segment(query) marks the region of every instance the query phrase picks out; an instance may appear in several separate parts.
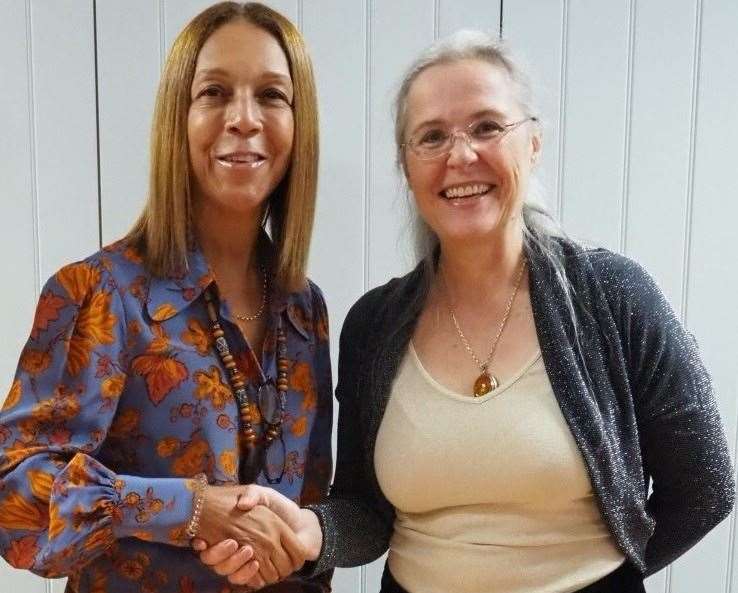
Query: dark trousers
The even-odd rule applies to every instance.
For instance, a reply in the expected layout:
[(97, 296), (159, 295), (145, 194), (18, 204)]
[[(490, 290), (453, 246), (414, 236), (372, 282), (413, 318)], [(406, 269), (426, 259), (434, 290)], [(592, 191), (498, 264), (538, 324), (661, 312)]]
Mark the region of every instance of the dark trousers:
[[(576, 593), (645, 593), (645, 588), (643, 584), (643, 577), (627, 560), (623, 565), (613, 572), (599, 580), (577, 591)], [(391, 574), (386, 564), (382, 578), (380, 593), (409, 593), (398, 584)], [(496, 593), (505, 593), (503, 592), (493, 592)]]

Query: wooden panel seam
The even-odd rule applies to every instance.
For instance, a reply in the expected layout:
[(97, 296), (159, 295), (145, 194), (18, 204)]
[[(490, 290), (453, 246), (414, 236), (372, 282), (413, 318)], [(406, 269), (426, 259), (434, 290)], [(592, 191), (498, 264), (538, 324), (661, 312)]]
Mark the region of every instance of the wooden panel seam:
[(569, 6), (569, 0), (563, 0), (562, 5), (561, 59), (560, 79), (559, 110), (559, 129), (558, 164), (556, 174), (556, 201), (555, 210), (558, 219), (563, 226), (564, 205), (563, 193), (565, 188), (564, 177), (564, 168), (566, 141), (566, 123), (567, 101), (568, 90), (567, 88), (568, 66), (568, 50)]
[(34, 259), (34, 300), (38, 301), (42, 281), (40, 267), (40, 238), (39, 234), (40, 218), (40, 208), (38, 196), (37, 136), (35, 123), (37, 111), (36, 106), (34, 77), (33, 30), (31, 0), (26, 0), (25, 6), (26, 28), (26, 46), (28, 93), (29, 141), (31, 196), (33, 224)]
[(625, 123), (623, 153), (623, 168), (619, 249), (621, 253), (627, 253), (627, 225), (629, 209), (630, 174), (630, 164), (632, 128), (633, 92), (633, 79), (635, 44), (636, 14), (635, 0), (629, 0), (628, 15), (628, 37), (625, 106)]

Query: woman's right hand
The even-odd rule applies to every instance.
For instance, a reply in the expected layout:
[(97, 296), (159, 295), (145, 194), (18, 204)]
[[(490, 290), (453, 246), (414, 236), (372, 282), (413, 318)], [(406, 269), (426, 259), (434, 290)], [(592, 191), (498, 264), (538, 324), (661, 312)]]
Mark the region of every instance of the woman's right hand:
[(246, 513), (237, 503), (245, 492), (244, 486), (208, 486), (205, 490), (198, 538), (201, 542), (193, 542), (193, 547), (198, 551), (203, 549), (203, 544), (216, 545), (201, 553), (201, 559), (218, 574), (229, 577), (230, 582), (240, 585), (263, 586), (283, 579), (302, 567), (306, 558), (306, 551), (291, 527), (280, 516), (265, 505), (252, 506)]
[[(322, 532), (316, 515), (311, 511), (299, 508), (294, 502), (272, 489), (253, 485), (240, 487), (237, 507), (241, 512), (252, 513), (257, 509), (264, 508), (276, 513), (291, 528), (302, 544), (308, 560), (315, 560), (319, 555), (322, 543)], [(229, 581), (235, 584), (247, 584), (253, 587), (263, 586), (265, 582), (259, 582), (259, 578), (241, 580), (249, 571), (252, 564), (237, 545), (235, 541), (221, 541), (210, 548), (202, 539), (196, 538), (193, 543), (193, 548), (200, 553), (200, 560), (219, 574), (229, 577)]]

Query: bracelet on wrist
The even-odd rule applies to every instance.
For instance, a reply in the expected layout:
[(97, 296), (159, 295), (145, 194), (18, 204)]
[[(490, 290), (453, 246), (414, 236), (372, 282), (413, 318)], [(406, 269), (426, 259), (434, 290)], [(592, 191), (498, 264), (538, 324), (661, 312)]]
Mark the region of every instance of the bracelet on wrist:
[(207, 477), (204, 473), (200, 473), (193, 478), (194, 484), (193, 489), (192, 510), (192, 514), (185, 530), (185, 535), (190, 539), (195, 538), (199, 531), (201, 514), (204, 502), (204, 497), (205, 489), (208, 485)]

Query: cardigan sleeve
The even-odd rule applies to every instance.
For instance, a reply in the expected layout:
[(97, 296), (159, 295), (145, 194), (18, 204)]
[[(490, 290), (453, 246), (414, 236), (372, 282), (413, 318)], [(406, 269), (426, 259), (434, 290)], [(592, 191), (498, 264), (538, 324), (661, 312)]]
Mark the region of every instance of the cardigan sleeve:
[(702, 361), (694, 338), (684, 328), (655, 282), (638, 264), (624, 258), (620, 314), (627, 340), (626, 349), (645, 471), (652, 478), (652, 491), (646, 507), (655, 522), (655, 530), (646, 547), (647, 574), (652, 574), (667, 565), (699, 541), (729, 513), (734, 503), (735, 485), (729, 451), (710, 377)]
[(361, 409), (367, 403), (360, 400), (361, 392), (360, 378), (365, 370), (362, 366), (370, 363), (361, 344), (367, 339), (367, 325), (374, 317), (366, 303), (373, 293), (369, 293), (353, 306), (347, 317), (341, 332), (336, 397), (339, 403), (336, 475), (328, 499), (321, 504), (308, 506), (318, 517), (323, 533), (323, 541), (320, 555), (311, 572), (317, 574), (335, 566), (347, 567), (363, 565), (376, 559), (387, 550), (392, 531), (394, 512), (389, 502), (377, 495), (368, 472)]

